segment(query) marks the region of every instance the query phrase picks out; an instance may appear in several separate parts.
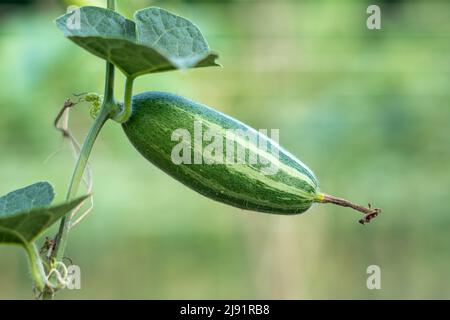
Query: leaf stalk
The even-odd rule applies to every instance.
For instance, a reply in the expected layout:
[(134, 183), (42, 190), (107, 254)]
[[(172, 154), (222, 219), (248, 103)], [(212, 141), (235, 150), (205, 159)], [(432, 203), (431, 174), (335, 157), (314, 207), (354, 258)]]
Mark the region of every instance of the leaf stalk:
[(127, 77), (125, 86), (124, 103), (121, 109), (117, 114), (113, 116), (113, 120), (118, 121), (116, 122), (122, 123), (126, 122), (130, 117), (132, 112), (132, 101), (133, 85), (135, 77)]

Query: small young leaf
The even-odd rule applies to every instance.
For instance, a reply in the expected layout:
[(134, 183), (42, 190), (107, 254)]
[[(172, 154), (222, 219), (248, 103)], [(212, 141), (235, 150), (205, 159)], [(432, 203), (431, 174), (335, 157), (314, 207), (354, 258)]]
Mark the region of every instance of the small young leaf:
[(153, 7), (135, 12), (136, 23), (109, 9), (88, 6), (79, 8), (79, 25), (72, 23), (74, 13), (68, 13), (56, 19), (57, 26), (63, 31), (65, 36), (94, 55), (109, 61), (115, 65), (128, 77), (135, 77), (143, 74), (159, 72), (182, 68), (188, 68), (214, 66), (220, 66), (215, 61), (218, 56), (210, 51), (208, 44), (197, 27), (188, 20), (162, 9)]
[(54, 197), (53, 189), (49, 183), (45, 182), (40, 182), (12, 192), (0, 198), (0, 243), (5, 243), (26, 245), (33, 241), (36, 237), (48, 228), (59, 219), (80, 204), (87, 196), (81, 197), (77, 199), (54, 206), (49, 206)]

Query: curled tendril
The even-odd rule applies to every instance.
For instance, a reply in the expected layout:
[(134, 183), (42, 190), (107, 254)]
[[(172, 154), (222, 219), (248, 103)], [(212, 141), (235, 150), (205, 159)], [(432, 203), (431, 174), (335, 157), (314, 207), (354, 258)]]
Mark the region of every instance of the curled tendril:
[[(103, 98), (102, 96), (96, 93), (82, 93), (73, 95), (79, 98), (76, 102), (73, 102), (69, 99), (66, 100), (62, 108), (58, 114), (54, 122), (54, 126), (62, 133), (62, 136), (70, 142), (75, 160), (79, 157), (81, 146), (71, 132), (69, 128), (69, 113), (70, 109), (79, 103), (84, 102), (91, 103), (91, 116), (95, 117), (96, 113), (95, 108), (100, 108)], [(91, 168), (90, 164), (88, 163), (83, 177), (83, 181), (89, 194), (92, 193), (93, 183)], [(77, 219), (71, 223), (70, 227), (73, 228), (87, 216), (91, 211), (94, 206), (92, 195), (89, 199), (89, 205), (85, 211), (81, 213)], [(70, 216), (70, 220), (73, 220), (80, 211), (83, 205), (82, 203), (73, 210)], [(50, 257), (55, 246), (48, 246), (41, 249), (48, 252), (48, 257)], [(49, 157), (46, 161), (48, 161)]]
[(90, 103), (91, 105), (90, 110), (90, 114), (93, 119), (95, 119), (98, 115), (100, 111), (103, 100), (103, 97), (100, 95), (96, 93), (89, 93), (85, 95), (84, 99), (85, 101)]
[[(45, 276), (45, 281), (46, 287), (51, 290), (50, 291), (54, 292), (56, 290), (62, 289), (66, 287), (68, 284), (68, 270), (66, 265), (61, 261), (56, 261), (52, 263), (52, 267), (49, 272)], [(50, 280), (52, 277), (53, 274), (55, 276), (53, 277), (56, 281), (56, 283), (52, 283)]]
[[(55, 292), (68, 286), (70, 282), (68, 270), (67, 266), (61, 261), (53, 261), (51, 264), (51, 269), (47, 274), (43, 271), (42, 277), (45, 283), (45, 288), (54, 296)], [(36, 299), (41, 298), (43, 292), (34, 287), (33, 289)]]

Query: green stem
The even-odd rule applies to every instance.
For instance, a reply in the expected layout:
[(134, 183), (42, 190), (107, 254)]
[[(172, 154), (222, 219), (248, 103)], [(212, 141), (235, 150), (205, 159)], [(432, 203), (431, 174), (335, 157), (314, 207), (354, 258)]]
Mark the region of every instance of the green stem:
[[(76, 196), (79, 186), (81, 183), (87, 163), (95, 141), (103, 126), (110, 116), (110, 104), (104, 104), (99, 114), (95, 120), (86, 137), (80, 152), (79, 158), (78, 158), (69, 187), (66, 198), (67, 202)], [(56, 245), (51, 257), (55, 258), (58, 261), (62, 260), (67, 241), (68, 233), (70, 226), (70, 220), (69, 215), (62, 218), (58, 234), (56, 240)]]
[[(90, 129), (83, 143), (72, 177), (67, 194), (66, 200), (70, 200), (75, 197), (82, 180), (94, 143), (106, 121), (111, 118), (111, 114), (117, 107), (114, 98), (114, 77), (115, 73), (113, 64), (107, 61), (106, 68), (104, 99), (100, 112)], [(61, 219), (59, 230), (55, 240), (55, 247), (51, 254), (51, 259), (55, 259), (60, 262), (64, 258), (64, 253), (67, 243), (70, 226), (70, 216), (67, 215)], [(52, 299), (53, 295), (49, 289), (45, 289), (43, 296), (43, 299)], [(107, 8), (113, 10), (115, 9), (115, 0), (107, 0)]]
[(24, 242), (24, 246), (29, 258), (29, 262), (30, 270), (33, 280), (34, 280), (36, 289), (40, 292), (44, 291), (45, 285), (45, 273), (41, 258), (37, 248), (35, 244), (33, 243)]
[(113, 116), (113, 120), (118, 121), (116, 122), (122, 123), (126, 122), (130, 117), (132, 112), (132, 97), (133, 89), (134, 77), (127, 77), (125, 86), (124, 103), (124, 104), (120, 112)]
[[(107, 104), (104, 104), (101, 109), (100, 113), (95, 120), (82, 146), (78, 160), (76, 164), (67, 194), (66, 199), (71, 200), (76, 194), (81, 183), (86, 166), (95, 141), (104, 124), (110, 117), (111, 109), (111, 105)], [(68, 214), (61, 219), (59, 230), (55, 240), (55, 247), (52, 252), (50, 260), (55, 259), (60, 262), (63, 259), (65, 250), (67, 243), (70, 226), (70, 215)], [(44, 292), (43, 299), (53, 299), (53, 294), (50, 289), (47, 288)]]

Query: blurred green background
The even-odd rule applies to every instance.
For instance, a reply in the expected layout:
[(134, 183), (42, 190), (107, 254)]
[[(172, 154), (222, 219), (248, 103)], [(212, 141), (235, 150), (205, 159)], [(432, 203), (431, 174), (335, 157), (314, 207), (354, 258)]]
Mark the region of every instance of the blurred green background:
[[(330, 205), (316, 206), (300, 216), (277, 216), (243, 211), (206, 199), (173, 180), (151, 165), (134, 150), (117, 123), (107, 123), (92, 155), (95, 202), (94, 212), (71, 232), (67, 254), (82, 269), (82, 290), (64, 290), (58, 298), (191, 299), (277, 299), (450, 298), (450, 105), (450, 3), (446, 1), (192, 1), (119, 1), (118, 10), (129, 18), (138, 8), (157, 5), (191, 19), (200, 27), (213, 50), (219, 52), (223, 68), (210, 68), (145, 76), (136, 81), (135, 92), (154, 90), (173, 92), (214, 107), (257, 128), (280, 128), (280, 143), (312, 168), (320, 180), (323, 191), (364, 204), (370, 202), (383, 209), (382, 215), (367, 226), (358, 225), (356, 212)], [(58, 202), (63, 200), (74, 164), (70, 148), (52, 126), (53, 119), (66, 98), (75, 93), (103, 90), (104, 62), (65, 39), (52, 22), (70, 4), (94, 4), (104, 6), (105, 1), (1, 1), (0, 15), (0, 195), (42, 179), (49, 180), (56, 188)], [(0, 299), (33, 298), (25, 255), (19, 247), (0, 246)], [(91, 121), (87, 105), (80, 105), (71, 112), (71, 128), (81, 141)], [(369, 4), (381, 5), (383, 30), (373, 31), (366, 29), (366, 9)], [(381, 290), (368, 290), (366, 268), (374, 264), (381, 267)], [(119, 75), (116, 84), (117, 98), (123, 97), (123, 77)]]

